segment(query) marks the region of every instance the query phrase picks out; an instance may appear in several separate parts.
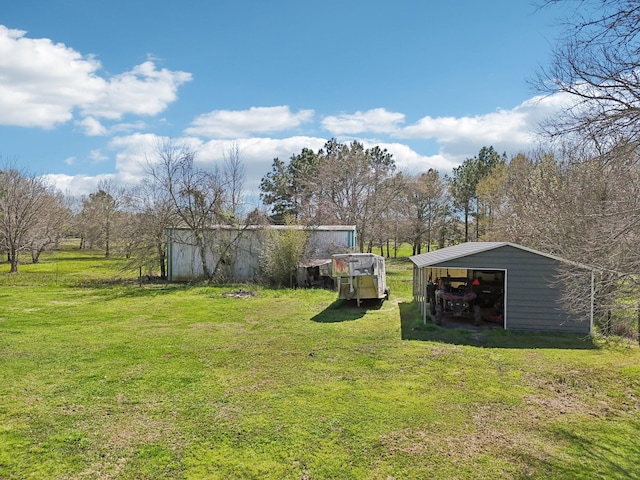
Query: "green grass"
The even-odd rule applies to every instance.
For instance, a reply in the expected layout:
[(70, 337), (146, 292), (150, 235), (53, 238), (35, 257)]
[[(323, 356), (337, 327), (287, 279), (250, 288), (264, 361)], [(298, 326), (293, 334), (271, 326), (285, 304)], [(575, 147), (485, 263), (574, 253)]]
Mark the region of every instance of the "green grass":
[[(256, 286), (138, 285), (136, 272), (121, 272), (118, 260), (105, 260), (102, 255), (66, 250), (44, 258), (40, 265), (22, 265), (18, 276), (0, 266), (0, 479), (168, 479), (249, 478), (264, 479), (585, 478), (640, 478), (640, 350), (624, 342), (607, 344), (573, 336), (486, 331), (445, 330), (429, 323), (424, 325), (411, 300), (411, 265), (404, 259), (388, 261), (388, 280), (392, 290), (391, 301), (361, 309), (339, 303), (332, 291), (271, 289)], [(256, 294), (247, 298), (225, 295), (241, 288)]]

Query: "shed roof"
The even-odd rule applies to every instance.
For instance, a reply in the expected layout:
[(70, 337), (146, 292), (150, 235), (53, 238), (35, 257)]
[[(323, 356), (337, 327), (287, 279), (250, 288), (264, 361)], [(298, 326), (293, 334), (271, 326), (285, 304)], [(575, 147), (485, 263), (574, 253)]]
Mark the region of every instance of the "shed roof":
[(420, 268), (438, 265), (438, 264), (460, 258), (503, 247), (508, 246), (532, 253), (533, 254), (576, 266), (581, 268), (592, 269), (591, 267), (574, 262), (549, 254), (516, 244), (508, 242), (467, 242), (464, 243), (425, 253), (412, 256), (409, 258), (416, 266)]

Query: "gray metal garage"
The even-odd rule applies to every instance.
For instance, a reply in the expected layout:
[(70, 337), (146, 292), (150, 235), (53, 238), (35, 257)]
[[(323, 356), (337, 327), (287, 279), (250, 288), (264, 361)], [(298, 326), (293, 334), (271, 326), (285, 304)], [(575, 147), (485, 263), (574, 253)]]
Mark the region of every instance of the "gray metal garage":
[(561, 287), (558, 283), (559, 266), (566, 265), (585, 273), (585, 289), (590, 290), (593, 299), (593, 270), (589, 267), (571, 262), (558, 257), (515, 244), (506, 242), (470, 242), (409, 257), (413, 263), (413, 299), (420, 309), (426, 322), (429, 306), (428, 286), (438, 278), (453, 277), (463, 275), (471, 279), (479, 279), (491, 285), (496, 291), (501, 287), (502, 305), (503, 311), (499, 321), (505, 330), (540, 331), (582, 334), (591, 334), (593, 325), (593, 300), (592, 301), (590, 318), (578, 317), (564, 309), (561, 300)]

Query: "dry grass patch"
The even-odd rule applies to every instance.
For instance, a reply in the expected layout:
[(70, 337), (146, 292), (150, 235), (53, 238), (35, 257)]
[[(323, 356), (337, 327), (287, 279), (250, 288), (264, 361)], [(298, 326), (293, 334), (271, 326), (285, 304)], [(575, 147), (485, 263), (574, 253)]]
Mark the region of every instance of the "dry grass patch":
[[(435, 422), (426, 429), (403, 429), (380, 436), (382, 451), (389, 456), (406, 456), (420, 459), (434, 475), (433, 478), (524, 478), (534, 475), (539, 465), (547, 464), (548, 459), (558, 456), (563, 445), (550, 441), (537, 430), (536, 425), (529, 422), (523, 412), (528, 410), (519, 408), (505, 409), (504, 405), (473, 405), (473, 413), (468, 424), (457, 427), (453, 427), (445, 422)], [(484, 465), (480, 471), (476, 465)], [(454, 465), (460, 468), (457, 472)]]

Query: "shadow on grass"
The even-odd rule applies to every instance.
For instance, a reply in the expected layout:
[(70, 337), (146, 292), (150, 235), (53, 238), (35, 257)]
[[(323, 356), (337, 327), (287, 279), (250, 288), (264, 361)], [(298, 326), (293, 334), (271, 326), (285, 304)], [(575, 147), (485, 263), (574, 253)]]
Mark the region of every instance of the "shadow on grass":
[(79, 262), (83, 263), (94, 262), (106, 262), (104, 252), (100, 252), (98, 253), (92, 253), (80, 254), (73, 256), (64, 256), (64, 258), (56, 259), (48, 259), (39, 263), (40, 264), (58, 264), (62, 262)]
[(356, 300), (342, 300), (340, 299), (335, 301), (324, 310), (311, 318), (312, 321), (320, 323), (333, 323), (358, 320), (364, 316), (368, 310), (377, 310), (381, 308), (382, 302), (378, 300), (363, 300), (358, 308)]
[(156, 284), (145, 284), (141, 285), (133, 281), (111, 280), (97, 280), (93, 281), (83, 281), (77, 285), (66, 287), (69, 288), (84, 289), (89, 288), (96, 291), (91, 294), (99, 297), (99, 301), (104, 301), (115, 300), (125, 298), (147, 298), (151, 297), (169, 295), (186, 290), (191, 287), (189, 285), (172, 283)]
[(640, 450), (636, 447), (640, 433), (640, 422), (630, 417), (621, 417), (618, 421), (603, 421), (582, 425), (573, 425), (560, 424), (552, 427), (552, 434), (563, 442), (570, 454), (561, 457), (555, 456), (542, 459), (533, 453), (529, 457), (525, 452), (522, 456), (529, 465), (536, 465), (540, 471), (553, 472), (553, 478), (569, 478), (579, 480), (589, 480), (595, 478), (618, 479), (622, 480), (639, 478), (637, 465), (640, 460)]
[(542, 332), (526, 332), (506, 331), (493, 325), (486, 325), (477, 327), (470, 324), (458, 323), (450, 323), (447, 328), (433, 324), (428, 316), (426, 324), (424, 323), (420, 312), (415, 303), (402, 302), (398, 305), (400, 310), (401, 332), (402, 340), (433, 341), (452, 344), (494, 348), (521, 348), (532, 349), (536, 348), (571, 349), (598, 349), (590, 336)]

